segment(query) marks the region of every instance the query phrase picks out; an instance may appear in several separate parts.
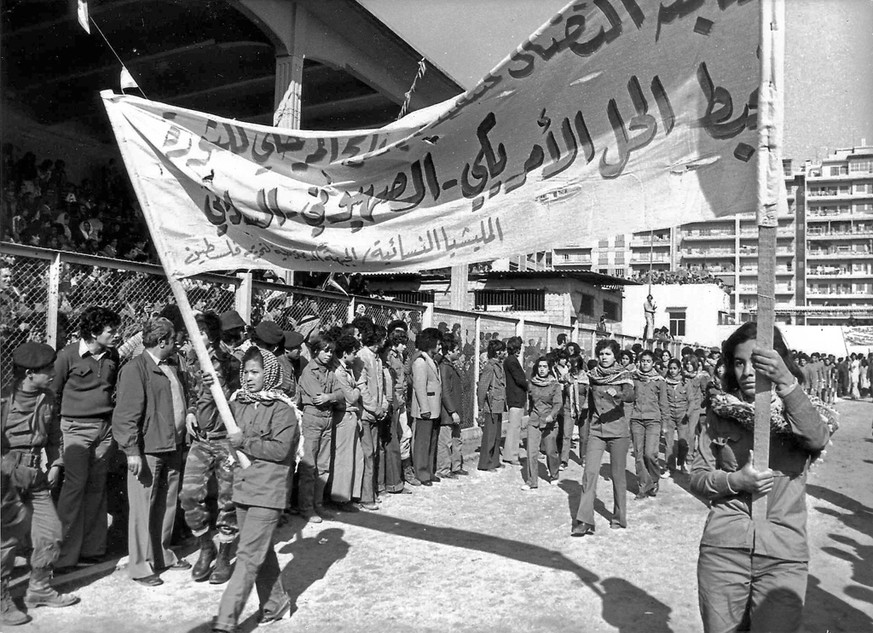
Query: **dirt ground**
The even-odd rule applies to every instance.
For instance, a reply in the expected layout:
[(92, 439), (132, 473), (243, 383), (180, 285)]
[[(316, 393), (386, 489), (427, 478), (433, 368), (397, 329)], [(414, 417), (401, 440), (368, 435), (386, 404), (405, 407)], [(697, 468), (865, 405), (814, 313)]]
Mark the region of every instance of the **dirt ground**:
[[(271, 627), (276, 631), (388, 632), (475, 631), (679, 633), (700, 631), (695, 572), (698, 542), (707, 513), (706, 506), (687, 491), (687, 477), (663, 481), (658, 499), (635, 502), (636, 478), (628, 472), (629, 503), (628, 530), (609, 530), (606, 508), (611, 508), (611, 483), (600, 478), (596, 536), (577, 539), (569, 537), (571, 516), (580, 495), (581, 466), (575, 460), (557, 484), (531, 492), (520, 491), (522, 480), (518, 467), (487, 474), (475, 470), (475, 454), (467, 460), (471, 476), (416, 489), (412, 495), (387, 496), (379, 511), (340, 515), (319, 525), (307, 525), (298, 517), (280, 531), (277, 550), (287, 586), (296, 604), (291, 616)], [(873, 436), (873, 403), (841, 402), (842, 427), (824, 461), (816, 466), (808, 482), (812, 557), (804, 627), (808, 633), (873, 631)], [(187, 572), (164, 572), (164, 586), (144, 589), (107, 564), (100, 575), (91, 575), (67, 585), (83, 598), (80, 604), (64, 610), (35, 609), (33, 622), (20, 631), (71, 632), (120, 631), (206, 633), (224, 587), (192, 582)], [(253, 595), (243, 615), (242, 632), (256, 628), (257, 598)], [(192, 563), (197, 553), (185, 549)]]

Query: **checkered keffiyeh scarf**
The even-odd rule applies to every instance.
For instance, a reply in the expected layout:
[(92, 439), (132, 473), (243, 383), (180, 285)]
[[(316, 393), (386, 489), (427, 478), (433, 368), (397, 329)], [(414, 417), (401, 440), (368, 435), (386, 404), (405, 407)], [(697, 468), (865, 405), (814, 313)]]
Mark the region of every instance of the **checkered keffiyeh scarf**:
[(634, 385), (631, 372), (617, 363), (609, 368), (605, 369), (598, 365), (588, 371), (588, 375), (590, 384), (594, 385), (613, 386), (626, 384), (632, 386)]
[[(718, 392), (711, 396), (710, 406), (714, 413), (724, 418), (732, 419), (745, 429), (754, 432), (755, 422), (755, 416), (754, 403), (749, 403), (730, 393)], [(771, 431), (781, 436), (794, 436), (787, 419), (782, 399), (773, 392), (771, 402), (770, 415)], [(807, 396), (832, 434), (839, 428), (838, 413), (815, 396)]]
[(231, 400), (246, 404), (261, 402), (281, 401), (294, 408), (293, 401), (283, 392), (277, 388), (281, 385), (283, 378), (283, 372), (276, 357), (270, 352), (261, 348), (260, 352), (263, 359), (264, 381), (263, 390), (256, 392), (250, 391), (246, 383), (244, 373), (244, 363), (240, 368), (240, 388), (231, 396)]

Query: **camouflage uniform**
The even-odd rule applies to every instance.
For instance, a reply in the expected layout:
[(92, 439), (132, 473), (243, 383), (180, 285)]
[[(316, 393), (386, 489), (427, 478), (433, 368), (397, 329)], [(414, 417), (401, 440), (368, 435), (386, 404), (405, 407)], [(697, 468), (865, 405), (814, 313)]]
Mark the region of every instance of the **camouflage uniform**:
[[(216, 520), (219, 542), (228, 543), (233, 541), (237, 533), (236, 513), (232, 498), (233, 475), (235, 466), (229, 459), (230, 444), (209, 387), (203, 384), (201, 372), (196, 358), (189, 362), (188, 372), (196, 386), (191, 390), (197, 400), (188, 410), (196, 416), (198, 429), (188, 452), (180, 498), (186, 521), (194, 536), (201, 536), (208, 533), (210, 516), (205, 502), (210, 477), (214, 474), (218, 485), (218, 513)], [(218, 379), (218, 383), (227, 398), (239, 385), (239, 361), (223, 350), (210, 349), (210, 357)]]

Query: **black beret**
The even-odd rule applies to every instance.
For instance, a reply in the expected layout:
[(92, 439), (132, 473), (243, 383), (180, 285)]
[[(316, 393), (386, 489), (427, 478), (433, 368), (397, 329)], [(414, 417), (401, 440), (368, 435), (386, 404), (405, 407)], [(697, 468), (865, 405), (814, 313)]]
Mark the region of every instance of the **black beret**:
[(236, 310), (228, 310), (220, 315), (221, 326), (223, 331), (227, 331), (241, 328), (245, 328), (247, 324), (245, 322)]
[(276, 345), (284, 341), (285, 335), (282, 329), (273, 321), (261, 321), (255, 328), (255, 336), (266, 344), (269, 345)]
[(286, 350), (290, 350), (299, 347), (301, 347), (304, 341), (304, 336), (298, 332), (294, 331), (286, 331), (284, 334), (284, 346)]
[(50, 346), (46, 344), (34, 342), (27, 342), (17, 347), (13, 352), (13, 363), (21, 368), (36, 370), (47, 366), (53, 364), (56, 358), (55, 350)]

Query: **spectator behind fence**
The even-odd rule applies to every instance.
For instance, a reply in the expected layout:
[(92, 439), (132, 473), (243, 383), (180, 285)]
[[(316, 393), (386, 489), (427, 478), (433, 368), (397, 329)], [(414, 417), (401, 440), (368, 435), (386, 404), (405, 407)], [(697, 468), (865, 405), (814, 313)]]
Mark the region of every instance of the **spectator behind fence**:
[(58, 503), (58, 514), (63, 526), (64, 539), (57, 567), (74, 567), (78, 562), (89, 563), (99, 562), (106, 553), (107, 519), (106, 479), (115, 448), (111, 425), (119, 360), (115, 346), (118, 342), (118, 330), (121, 320), (118, 314), (104, 307), (92, 306), (83, 311), (79, 321), (79, 339), (61, 350), (55, 362), (55, 374), (52, 386), (59, 407), (64, 446), (64, 479)]

